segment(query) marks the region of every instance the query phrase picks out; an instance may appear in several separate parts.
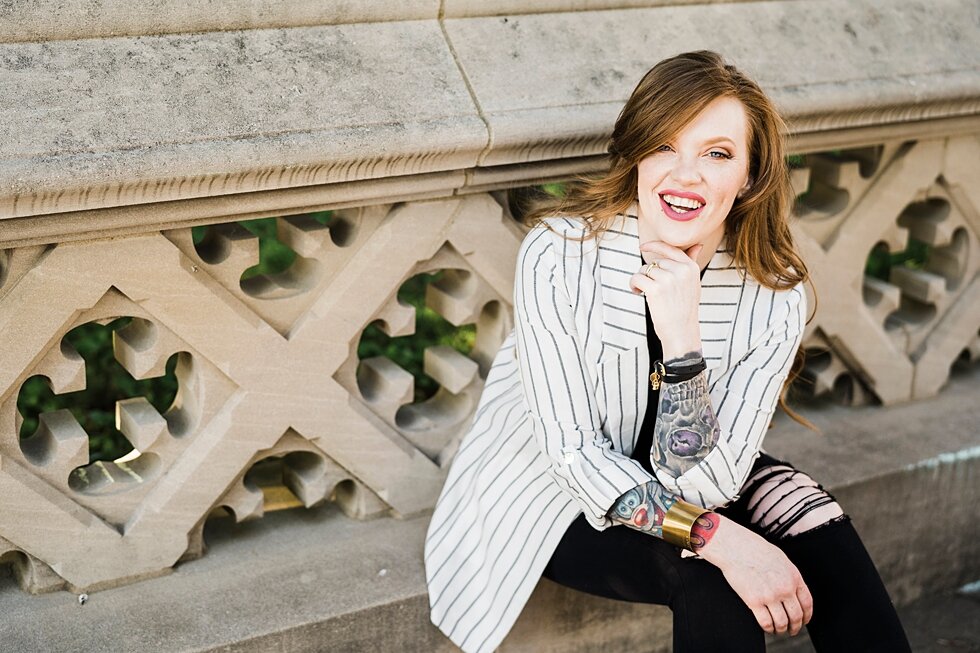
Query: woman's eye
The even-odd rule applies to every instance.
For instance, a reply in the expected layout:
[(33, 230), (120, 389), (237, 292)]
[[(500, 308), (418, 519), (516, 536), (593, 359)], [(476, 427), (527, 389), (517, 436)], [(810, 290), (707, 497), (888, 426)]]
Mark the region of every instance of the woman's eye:
[(717, 159), (731, 159), (732, 155), (724, 151), (718, 151), (717, 150), (709, 152), (709, 157)]
[(672, 151), (672, 149), (669, 145), (665, 144), (656, 148), (655, 151), (660, 152), (667, 152)]

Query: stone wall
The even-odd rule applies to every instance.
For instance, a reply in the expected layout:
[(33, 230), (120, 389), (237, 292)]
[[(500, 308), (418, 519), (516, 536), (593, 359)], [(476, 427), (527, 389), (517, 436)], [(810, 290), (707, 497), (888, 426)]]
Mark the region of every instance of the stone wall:
[[(65, 587), (89, 591), (168, 572), (178, 560), (203, 553), (202, 524), (216, 510), (230, 510), (238, 520), (260, 518), (267, 507), (336, 501), (350, 517), (411, 516), (430, 510), (480, 391), (492, 354), (509, 330), (513, 266), (522, 230), (512, 214), (509, 190), (600, 169), (608, 129), (636, 80), (658, 59), (688, 49), (715, 48), (759, 79), (788, 117), (799, 205), (793, 224), (820, 302), (805, 339), (816, 393), (834, 393), (856, 403), (892, 404), (939, 393), (955, 360), (980, 357), (980, 10), (972, 1), (894, 2), (886, 12), (873, 1), (633, 2), (550, 0), (530, 15), (509, 2), (275, 3), (258, 0), (177, 3), (159, 0), (137, 15), (117, 0), (45, 0), (0, 7), (0, 257), (0, 552), (15, 563), (23, 587), (35, 592)], [(41, 374), (57, 395), (85, 387), (85, 363), (63, 336), (79, 325), (133, 318), (113, 339), (115, 359), (136, 378), (159, 377), (172, 360), (180, 389), (170, 408), (160, 412), (141, 397), (119, 397), (115, 422), (136, 449), (116, 462), (88, 462), (88, 435), (66, 409), (43, 415), (37, 434), (21, 441), (17, 399), (25, 381)], [(426, 305), (454, 325), (476, 325), (476, 344), (469, 357), (442, 345), (425, 350), (425, 370), (441, 387), (431, 400), (413, 402), (413, 376), (386, 358), (358, 359), (357, 346), (367, 326), (378, 323), (390, 338), (413, 333), (416, 311), (397, 300), (398, 289), (416, 274), (443, 271), (426, 290)], [(279, 239), (297, 254), (287, 271), (243, 282), (243, 272), (258, 261), (258, 240), (235, 221), (275, 216)], [(930, 246), (922, 268), (894, 267), (886, 280), (863, 275), (871, 250), (904, 251), (911, 237)], [(284, 488), (260, 488), (251, 480), (272, 465)], [(191, 227), (213, 225), (196, 243)], [(309, 214), (333, 210), (326, 225)]]

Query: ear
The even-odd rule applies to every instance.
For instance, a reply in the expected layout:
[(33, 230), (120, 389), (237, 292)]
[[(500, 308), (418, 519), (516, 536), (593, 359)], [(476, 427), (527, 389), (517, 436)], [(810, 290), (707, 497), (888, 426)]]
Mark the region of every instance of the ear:
[(753, 181), (750, 176), (745, 183), (737, 193), (737, 198), (741, 198), (751, 187)]

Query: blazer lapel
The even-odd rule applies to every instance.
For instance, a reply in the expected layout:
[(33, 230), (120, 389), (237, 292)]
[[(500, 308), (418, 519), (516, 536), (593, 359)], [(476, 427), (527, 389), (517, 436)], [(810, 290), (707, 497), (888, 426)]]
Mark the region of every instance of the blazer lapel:
[(716, 370), (724, 371), (731, 366), (731, 347), (734, 323), (745, 292), (745, 280), (741, 270), (735, 267), (734, 261), (723, 241), (705, 269), (701, 284), (701, 297), (699, 307), (699, 318), (703, 353), (709, 372), (709, 377), (714, 376)]
[(632, 292), (629, 287), (629, 278), (642, 266), (636, 217), (628, 215), (617, 221), (598, 241), (599, 294), (602, 301), (603, 339), (603, 358), (646, 345), (646, 320), (643, 296)]

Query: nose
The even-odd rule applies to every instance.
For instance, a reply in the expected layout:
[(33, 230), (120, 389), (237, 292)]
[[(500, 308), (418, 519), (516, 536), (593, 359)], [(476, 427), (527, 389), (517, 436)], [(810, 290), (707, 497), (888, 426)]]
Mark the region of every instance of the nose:
[(695, 184), (701, 180), (700, 172), (696, 164), (696, 161), (690, 157), (680, 156), (676, 158), (674, 167), (672, 171), (672, 176), (676, 182), (680, 184), (689, 185)]

